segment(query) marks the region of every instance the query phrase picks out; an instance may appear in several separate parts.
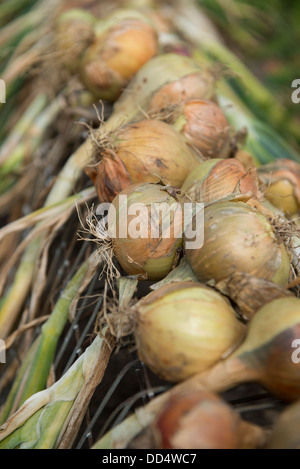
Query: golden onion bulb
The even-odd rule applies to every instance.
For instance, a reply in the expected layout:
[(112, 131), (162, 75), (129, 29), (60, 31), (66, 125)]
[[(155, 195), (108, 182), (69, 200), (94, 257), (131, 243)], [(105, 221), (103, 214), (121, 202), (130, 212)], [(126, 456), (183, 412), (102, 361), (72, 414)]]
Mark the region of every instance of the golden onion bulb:
[(139, 357), (152, 371), (162, 378), (172, 382), (178, 382), (207, 369), (217, 362), (220, 358), (238, 345), (242, 339), (244, 330), (243, 326), (236, 317), (235, 312), (227, 300), (214, 290), (196, 282), (175, 282), (166, 285), (150, 293), (137, 304), (136, 324), (135, 335)]
[(156, 29), (152, 25), (142, 14), (136, 11), (126, 10), (121, 10), (113, 13), (110, 17), (98, 21), (94, 28), (94, 41), (81, 58), (80, 70), (79, 74), (82, 81), (89, 90), (99, 99), (104, 99), (110, 101), (115, 101), (120, 95), (131, 79), (142, 66), (158, 53), (158, 37)]
[(181, 187), (181, 193), (189, 198), (194, 202), (204, 203), (216, 201), (234, 194), (253, 194), (256, 198), (258, 195), (258, 183), (255, 169), (246, 171), (243, 165), (239, 161), (234, 158), (225, 159), (213, 158), (212, 159), (202, 162), (190, 173)]
[(203, 246), (197, 249), (187, 248), (186, 252), (189, 263), (200, 281), (207, 282), (212, 280), (218, 282), (227, 278), (237, 272), (249, 274), (256, 277), (271, 281), (281, 286), (287, 286), (290, 273), (290, 257), (282, 240), (276, 236), (276, 231), (267, 218), (257, 210), (243, 202), (237, 201), (235, 202), (217, 202), (204, 209), (204, 241)]
[(274, 162), (260, 167), (258, 171), (259, 180), (263, 186), (264, 194), (268, 201), (286, 214), (292, 216), (298, 213), (300, 209), (300, 165), (292, 160), (284, 159), (279, 159)]
[(184, 102), (179, 116), (173, 124), (177, 130), (183, 134), (185, 138), (192, 146), (198, 150), (205, 159), (210, 158), (226, 158), (230, 156), (231, 146), (231, 142), (230, 127), (226, 117), (221, 108), (214, 102), (202, 99), (193, 98)]
[(130, 275), (134, 275), (151, 280), (160, 280), (168, 274), (177, 261), (177, 251), (182, 245), (182, 212), (180, 204), (159, 184), (146, 184), (133, 185), (122, 191), (113, 201), (109, 210), (109, 231), (114, 233), (112, 239), (114, 255), (125, 272)]
[[(197, 166), (199, 159), (192, 149), (188, 147), (180, 134), (164, 121), (146, 119), (121, 127), (115, 134), (115, 141), (110, 148), (105, 148), (95, 157), (101, 160), (98, 164), (89, 166), (86, 170), (96, 187), (99, 199), (103, 201), (110, 201), (123, 189), (132, 184), (149, 182), (156, 183), (162, 182), (179, 188), (191, 170)], [(95, 151), (99, 151), (98, 145)]]

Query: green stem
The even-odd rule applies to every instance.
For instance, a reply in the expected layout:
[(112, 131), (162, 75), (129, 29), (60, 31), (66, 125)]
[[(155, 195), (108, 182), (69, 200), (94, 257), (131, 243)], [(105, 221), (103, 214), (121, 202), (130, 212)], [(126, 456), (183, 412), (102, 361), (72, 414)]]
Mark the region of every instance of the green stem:
[(95, 262), (95, 255), (93, 254), (88, 260), (84, 262), (70, 281), (61, 295), (54, 308), (49, 318), (42, 328), (40, 334), (30, 348), (18, 373), (7, 400), (0, 414), (0, 423), (3, 423), (8, 417), (13, 409), (18, 408), (27, 399), (35, 393), (45, 388), (58, 341), (67, 322), (70, 308), (72, 302), (75, 298), (79, 289), (83, 282), (88, 271)]

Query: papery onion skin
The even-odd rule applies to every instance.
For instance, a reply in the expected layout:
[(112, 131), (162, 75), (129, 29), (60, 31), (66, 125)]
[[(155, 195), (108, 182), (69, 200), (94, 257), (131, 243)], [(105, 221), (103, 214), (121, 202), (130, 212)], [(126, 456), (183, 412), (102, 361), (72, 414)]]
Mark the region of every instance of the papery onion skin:
[(166, 285), (148, 295), (138, 303), (136, 319), (137, 323), (135, 335), (139, 357), (152, 371), (162, 378), (172, 382), (178, 382), (207, 369), (215, 363), (226, 353), (234, 349), (242, 339), (244, 331), (243, 326), (236, 317), (234, 311), (226, 299), (209, 287), (193, 282), (175, 282)]
[(201, 282), (213, 281), (218, 282), (227, 278), (236, 272), (244, 272), (269, 281), (284, 287), (288, 285), (290, 273), (290, 261), (288, 253), (282, 241), (277, 239), (273, 228), (266, 217), (245, 203), (236, 201), (237, 202), (218, 202), (204, 209), (204, 245), (198, 249), (186, 249), (187, 258), (193, 270)]
[(141, 67), (158, 53), (158, 37), (156, 29), (140, 14), (128, 11), (121, 15), (119, 11), (110, 18), (105, 19), (95, 27), (95, 39), (92, 45), (88, 48), (81, 61), (80, 72), (80, 78), (87, 88), (99, 99), (104, 99), (110, 101), (115, 101), (120, 95), (130, 80)]
[(266, 165), (261, 166), (258, 170), (258, 175), (260, 180), (264, 187), (264, 195), (274, 206), (281, 210), (286, 214), (292, 216), (298, 213), (300, 209), (300, 165), (292, 160), (283, 159), (279, 159), (274, 162)]
[(149, 119), (123, 126), (116, 133), (116, 148), (112, 151), (105, 149), (100, 154), (100, 162), (89, 167), (88, 172), (97, 189), (98, 196), (101, 201), (110, 201), (119, 193), (120, 189), (124, 189), (132, 184), (149, 182), (154, 184), (159, 182), (179, 188), (191, 170), (197, 166), (199, 159), (192, 149), (187, 146), (182, 137), (168, 124), (159, 120)]
[(241, 434), (239, 433), (240, 421), (239, 416), (219, 396), (204, 390), (194, 391), (188, 389), (172, 394), (159, 413), (153, 424), (153, 431), (158, 449), (235, 449), (239, 447)]
[(231, 150), (231, 143), (230, 126), (221, 108), (214, 102), (202, 99), (197, 99), (193, 98), (184, 102), (180, 115), (174, 123), (175, 128), (182, 133), (188, 142), (195, 148), (199, 150), (204, 159), (211, 158), (229, 158)]
[[(160, 280), (169, 273), (176, 262), (177, 250), (181, 248), (183, 228), (182, 219), (182, 212), (180, 204), (164, 190), (163, 186), (156, 184), (138, 184), (131, 186), (124, 190), (113, 200), (112, 205), (116, 210), (116, 220), (115, 231), (116, 235), (113, 239), (113, 247), (114, 253), (120, 264), (127, 274), (134, 275), (151, 280)], [(131, 215), (127, 213), (134, 204), (142, 204), (147, 210), (146, 216), (143, 220), (147, 227), (147, 237), (143, 238), (133, 238), (129, 232), (127, 237), (119, 237), (120, 225), (123, 229), (125, 225), (129, 229), (130, 225), (138, 215), (136, 214)], [(159, 224), (153, 216), (152, 218), (151, 208), (155, 204), (164, 204), (175, 209), (169, 215), (164, 216)], [(152, 236), (151, 227), (155, 228), (159, 225), (162, 234), (158, 237)], [(126, 205), (122, 205), (121, 196), (127, 197)], [(168, 228), (170, 231), (167, 237)], [(124, 218), (127, 214), (127, 220)]]
[(247, 172), (242, 164), (234, 158), (224, 159), (216, 158), (211, 159), (200, 163), (188, 176), (181, 187), (181, 193), (189, 198), (194, 202), (202, 203), (213, 202), (222, 199), (231, 195), (246, 194), (253, 194), (254, 197), (259, 197), (258, 182), (255, 167)]

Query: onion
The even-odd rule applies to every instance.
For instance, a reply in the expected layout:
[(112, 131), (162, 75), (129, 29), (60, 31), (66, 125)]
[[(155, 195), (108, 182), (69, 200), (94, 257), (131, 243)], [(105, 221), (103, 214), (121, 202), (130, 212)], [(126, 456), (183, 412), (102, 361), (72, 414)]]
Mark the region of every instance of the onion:
[(141, 67), (151, 58), (157, 54), (158, 50), (158, 38), (157, 31), (143, 15), (137, 11), (125, 10), (120, 10), (113, 13), (108, 17), (98, 21), (94, 27), (94, 41), (86, 50), (81, 59), (79, 73), (81, 79), (87, 88), (99, 99), (103, 99), (111, 101), (115, 101), (119, 96), (130, 80)]
[[(113, 201), (109, 210), (108, 219), (109, 223), (108, 232), (113, 233), (112, 240), (114, 254), (122, 268), (130, 275), (136, 275), (143, 279), (156, 280), (161, 279), (171, 271), (172, 267), (176, 264), (178, 255), (177, 251), (182, 245), (182, 212), (180, 204), (158, 184), (137, 184), (129, 187), (121, 192)], [(159, 204), (166, 208), (159, 214)]]
[(289, 405), (281, 414), (274, 427), (269, 441), (266, 449), (300, 449), (300, 399), (297, 402)]
[(260, 384), (275, 396), (285, 401), (294, 401), (299, 399), (300, 393), (300, 365), (293, 361), (293, 344), (300, 336), (300, 299), (295, 297), (275, 299), (261, 308), (249, 323), (249, 328), (244, 342), (229, 356), (210, 369), (190, 379), (186, 385), (192, 386), (197, 389), (205, 389), (215, 392), (222, 392), (242, 383), (255, 382)]
[(182, 133), (188, 142), (195, 148), (200, 151), (201, 155), (205, 158), (225, 158), (229, 157), (231, 149), (231, 145), (230, 126), (221, 108), (214, 102), (206, 100), (193, 98), (184, 102), (179, 116), (173, 124), (178, 131)]
[(243, 449), (258, 448), (264, 446), (266, 439), (266, 433), (258, 427), (242, 420), (238, 413), (233, 410), (233, 408), (217, 395), (203, 390), (198, 391), (186, 389), (175, 393), (168, 399), (160, 411), (152, 425), (153, 433), (157, 448), (162, 449)]
[(162, 110), (175, 108), (180, 105), (186, 100), (194, 97), (211, 100), (215, 99), (215, 88), (216, 80), (213, 74), (208, 70), (202, 67), (191, 58), (175, 53), (160, 54), (152, 58), (144, 65), (140, 69), (136, 74), (115, 104), (113, 114), (113, 125), (116, 121), (123, 122), (125, 115), (130, 121), (139, 119), (146, 112), (151, 116), (162, 113)]
[(300, 206), (300, 165), (291, 160), (285, 159), (279, 159), (272, 163), (262, 166), (258, 170), (258, 175), (261, 183), (264, 187), (264, 192), (265, 196), (273, 205), (281, 210), (286, 214), (292, 216), (299, 212)]
[(55, 36), (54, 45), (56, 52), (59, 56), (62, 63), (69, 71), (73, 73), (78, 71), (80, 64), (80, 59), (86, 48), (88, 48), (92, 43), (94, 39), (94, 26), (97, 20), (97, 18), (87, 11), (83, 9), (78, 9), (74, 8), (64, 12), (57, 18), (55, 26)]
[(96, 152), (95, 157), (99, 162), (86, 168), (86, 172), (95, 184), (100, 201), (110, 201), (123, 189), (132, 184), (148, 182), (163, 182), (171, 186), (180, 187), (191, 170), (197, 166), (199, 159), (192, 149), (188, 147), (180, 134), (169, 125), (164, 122), (157, 120), (146, 119), (141, 121), (123, 126), (111, 135), (109, 143), (100, 141), (95, 148)]
[(199, 249), (186, 248), (186, 255), (191, 266), (200, 281), (205, 282), (211, 281), (218, 282), (227, 278), (237, 272), (249, 274), (256, 277), (271, 281), (280, 286), (287, 286), (290, 273), (290, 259), (284, 243), (276, 233), (275, 229), (268, 219), (257, 210), (243, 202), (237, 201), (233, 202), (218, 202), (206, 207), (204, 211), (204, 245)]
[(258, 198), (258, 184), (255, 167), (247, 172), (240, 162), (233, 158), (226, 159), (214, 158), (199, 164), (188, 176), (181, 187), (181, 194), (189, 197), (192, 201), (201, 203), (214, 202), (230, 195), (247, 194), (252, 194)]
[(149, 294), (136, 304), (136, 324), (135, 335), (139, 357), (149, 368), (162, 378), (172, 382), (181, 381), (214, 365), (223, 356), (237, 346), (243, 338), (244, 327), (237, 318), (234, 311), (227, 300), (214, 290), (198, 283), (192, 282), (175, 282), (164, 286)]

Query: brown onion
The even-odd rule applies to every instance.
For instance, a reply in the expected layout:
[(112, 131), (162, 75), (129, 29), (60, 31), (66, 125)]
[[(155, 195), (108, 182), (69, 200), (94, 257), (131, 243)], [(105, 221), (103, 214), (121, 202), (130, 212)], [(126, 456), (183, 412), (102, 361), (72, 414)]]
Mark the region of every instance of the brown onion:
[(137, 303), (136, 308), (136, 324), (135, 335), (139, 357), (151, 370), (164, 379), (175, 382), (181, 381), (212, 366), (220, 360), (222, 356), (236, 348), (243, 338), (244, 327), (237, 318), (233, 309), (228, 301), (218, 293), (210, 288), (195, 282), (175, 282), (164, 286), (152, 292)]
[(188, 176), (181, 187), (181, 193), (189, 197), (192, 201), (201, 203), (212, 202), (222, 199), (231, 195), (246, 194), (252, 194), (256, 197), (259, 196), (257, 176), (255, 167), (247, 172), (242, 164), (234, 158), (225, 159), (213, 158), (199, 164)]
[(203, 390), (196, 391), (191, 389), (187, 389), (173, 393), (165, 403), (152, 424), (152, 427), (157, 449), (246, 449), (262, 447), (266, 441), (266, 433), (259, 427), (243, 421), (238, 413), (227, 403), (217, 395), (207, 391)]
[(218, 282), (227, 278), (237, 272), (250, 274), (255, 277), (271, 281), (281, 286), (287, 286), (290, 274), (290, 259), (284, 243), (276, 234), (276, 230), (266, 217), (257, 210), (243, 202), (237, 201), (233, 202), (217, 202), (204, 208), (204, 243), (201, 248), (195, 249), (187, 248), (186, 253), (189, 263), (200, 281), (205, 282), (211, 281)]
[[(182, 212), (180, 204), (159, 184), (137, 184), (129, 187), (121, 192), (113, 201), (109, 211), (109, 233), (114, 233), (112, 240), (114, 254), (121, 266), (127, 274), (134, 275), (151, 280), (159, 280), (168, 274), (177, 261), (177, 251), (182, 245)], [(164, 205), (168, 210), (162, 211), (160, 216), (158, 210), (160, 204)]]
[(132, 184), (150, 182), (154, 183), (159, 182), (179, 188), (191, 170), (197, 166), (199, 160), (195, 153), (186, 144), (181, 135), (169, 125), (159, 120), (145, 119), (122, 127), (112, 135), (111, 140), (107, 146), (101, 149), (101, 139), (95, 150), (101, 154), (94, 156), (100, 162), (90, 166), (86, 170), (96, 187), (99, 199), (103, 201), (110, 201), (123, 189)]
[(300, 206), (300, 165), (292, 160), (284, 159), (279, 159), (272, 163), (262, 166), (258, 170), (258, 175), (260, 180), (263, 185), (265, 197), (276, 207), (283, 211), (286, 214), (292, 216), (299, 212)]
[(118, 10), (106, 18), (97, 22), (94, 28), (94, 41), (82, 56), (79, 70), (81, 79), (87, 88), (99, 99), (103, 99), (111, 101), (115, 101), (119, 96), (130, 80), (141, 67), (151, 58), (157, 54), (158, 50), (158, 40), (157, 31), (143, 15), (137, 11), (125, 10)]
[(198, 150), (205, 159), (210, 158), (225, 158), (229, 157), (231, 149), (231, 143), (230, 126), (221, 108), (214, 102), (206, 100), (193, 98), (184, 102), (179, 116), (173, 124), (176, 129), (183, 134), (185, 138), (192, 146)]

